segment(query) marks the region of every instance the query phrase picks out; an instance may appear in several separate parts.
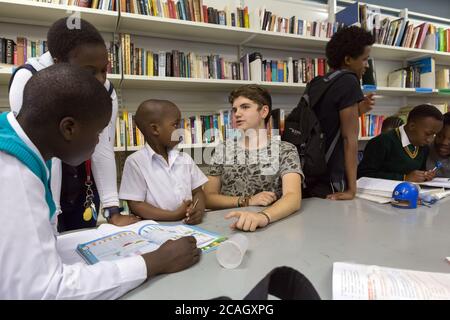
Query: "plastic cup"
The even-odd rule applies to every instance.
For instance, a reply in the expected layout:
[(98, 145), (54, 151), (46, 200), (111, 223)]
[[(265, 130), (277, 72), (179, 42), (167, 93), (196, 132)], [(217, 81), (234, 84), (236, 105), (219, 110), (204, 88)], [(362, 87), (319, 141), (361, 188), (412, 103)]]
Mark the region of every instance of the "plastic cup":
[(241, 263), (248, 247), (248, 239), (245, 235), (241, 234), (235, 234), (221, 244), (219, 246), (216, 252), (216, 256), (218, 261), (224, 268), (231, 269), (238, 267)]

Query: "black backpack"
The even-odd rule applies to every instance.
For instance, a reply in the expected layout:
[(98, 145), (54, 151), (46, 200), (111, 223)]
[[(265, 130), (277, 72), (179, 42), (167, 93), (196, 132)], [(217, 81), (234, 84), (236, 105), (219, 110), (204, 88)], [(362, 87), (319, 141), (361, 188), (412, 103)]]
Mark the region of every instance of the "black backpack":
[[(313, 109), (322, 98), (335, 81), (345, 74), (355, 74), (346, 70), (338, 70), (323, 76), (316, 77), (307, 84), (305, 91), (298, 104), (288, 116), (285, 121), (285, 129), (281, 140), (289, 142), (296, 146), (299, 154), (303, 172), (305, 176), (304, 186), (306, 187), (308, 183), (327, 173), (327, 164), (335, 148), (340, 136), (340, 131), (339, 129), (328, 150), (325, 150), (325, 144), (326, 138), (323, 133), (316, 115)], [(311, 86), (314, 86), (314, 95), (310, 96), (309, 94)]]

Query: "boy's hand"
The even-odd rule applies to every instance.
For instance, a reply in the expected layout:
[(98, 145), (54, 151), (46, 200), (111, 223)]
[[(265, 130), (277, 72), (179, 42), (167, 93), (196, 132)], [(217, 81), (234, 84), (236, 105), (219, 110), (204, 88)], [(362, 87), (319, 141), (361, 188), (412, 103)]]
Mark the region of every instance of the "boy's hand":
[(177, 272), (187, 268), (198, 262), (200, 258), (201, 250), (197, 248), (196, 239), (192, 235), (175, 240), (168, 240), (155, 251), (142, 255), (146, 263), (148, 272), (148, 277), (160, 274)]
[(406, 175), (405, 177), (405, 181), (414, 182), (422, 182), (426, 181), (426, 172), (424, 171), (418, 170), (414, 170)]
[(204, 211), (205, 209), (200, 206), (200, 204), (197, 205), (196, 208), (193, 208), (193, 204), (192, 203), (187, 207), (186, 218), (182, 220), (184, 221), (183, 222), (190, 225), (193, 225), (201, 223), (204, 215)]
[(141, 218), (132, 214), (128, 215), (123, 215), (119, 213), (117, 214), (112, 215), (110, 219), (108, 219), (108, 223), (110, 223), (116, 226), (126, 226), (141, 221)]
[(353, 200), (355, 196), (355, 192), (347, 190), (348, 191), (343, 192), (340, 192), (327, 195), (327, 197), (326, 198), (330, 200)]
[(365, 94), (364, 100), (360, 101), (358, 105), (358, 111), (359, 115), (361, 115), (368, 112), (372, 110), (375, 103), (374, 93), (370, 93), (366, 95)]
[(192, 204), (192, 201), (190, 200), (183, 200), (182, 204), (176, 209), (173, 212), (179, 220), (184, 219), (182, 218), (186, 217), (188, 207)]
[(436, 171), (434, 170), (427, 170), (429, 171), (425, 171), (425, 181), (430, 181), (434, 179), (436, 175)]
[(238, 218), (235, 222), (230, 225), (230, 228), (235, 229), (239, 229), (245, 231), (249, 231), (253, 232), (259, 227), (265, 227), (268, 223), (267, 218), (262, 214), (253, 212), (243, 211), (232, 211), (225, 216), (225, 219)]
[(271, 204), (277, 200), (275, 193), (271, 192), (264, 191), (252, 196), (249, 200), (249, 205), (252, 206), (267, 206)]

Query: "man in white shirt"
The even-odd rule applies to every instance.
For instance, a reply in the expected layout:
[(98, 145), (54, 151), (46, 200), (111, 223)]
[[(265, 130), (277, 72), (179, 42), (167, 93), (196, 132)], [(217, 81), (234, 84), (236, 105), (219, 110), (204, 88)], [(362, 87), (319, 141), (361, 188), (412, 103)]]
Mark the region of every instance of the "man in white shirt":
[(145, 148), (129, 156), (125, 163), (119, 195), (121, 199), (127, 200), (132, 212), (145, 219), (173, 221), (174, 220), (183, 220), (189, 224), (197, 224), (201, 222), (205, 206), (205, 198), (202, 187), (208, 180), (189, 155), (174, 149), (179, 142), (177, 129), (179, 129), (181, 114), (177, 106), (168, 100), (147, 100), (140, 105), (136, 113), (136, 124), (145, 137), (146, 143)]
[[(136, 217), (132, 216), (120, 215), (114, 150), (115, 132), (115, 126), (118, 109), (117, 95), (112, 85), (106, 78), (108, 62), (108, 53), (102, 36), (94, 26), (81, 18), (79, 30), (70, 24), (70, 19), (63, 18), (56, 21), (50, 28), (47, 35), (48, 51), (40, 57), (28, 59), (27, 64), (16, 71), (11, 80), (9, 94), (11, 110), (18, 114), (22, 106), (23, 90), (33, 73), (46, 68), (56, 63), (65, 62), (81, 66), (93, 74), (104, 86), (111, 96), (113, 108), (110, 120), (107, 127), (99, 136), (99, 142), (91, 158), (94, 181), (93, 187), (96, 210), (99, 211), (98, 194), (103, 207), (107, 209), (108, 222), (118, 225), (126, 225), (137, 221)], [(86, 227), (94, 227), (96, 223), (95, 219), (83, 220), (83, 215), (86, 192), (85, 182), (86, 172), (85, 166), (71, 167), (61, 163), (59, 159), (54, 159), (52, 169), (52, 190), (58, 212), (63, 211), (58, 220), (58, 231), (64, 231)]]
[(164, 243), (158, 250), (143, 255), (126, 258), (121, 260), (101, 262), (90, 266), (80, 263), (69, 265), (63, 263), (56, 249), (56, 241), (51, 224), (55, 217), (55, 206), (49, 184), (49, 167), (51, 158), (56, 157), (71, 165), (77, 165), (89, 158), (93, 153), (101, 132), (107, 125), (111, 116), (111, 99), (101, 83), (85, 70), (70, 64), (60, 63), (36, 73), (28, 82), (24, 90), (23, 106), (17, 117), (11, 112), (0, 115), (0, 196), (2, 222), (0, 226), (0, 299), (111, 299), (119, 297), (143, 282), (149, 277), (161, 273), (175, 272), (187, 268), (198, 261), (200, 252), (193, 237), (188, 237)]

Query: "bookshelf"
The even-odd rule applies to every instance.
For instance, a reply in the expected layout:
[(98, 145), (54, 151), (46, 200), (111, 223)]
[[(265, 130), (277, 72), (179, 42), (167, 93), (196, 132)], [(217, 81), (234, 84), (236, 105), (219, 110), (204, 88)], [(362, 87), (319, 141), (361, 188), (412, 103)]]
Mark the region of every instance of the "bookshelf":
[(108, 32), (115, 32), (118, 19), (118, 12), (72, 6), (50, 3), (39, 2), (27, 0), (0, 0), (0, 21), (4, 22), (31, 25), (44, 26), (48, 27), (55, 21), (60, 18), (68, 16), (75, 12), (79, 12), (81, 17), (95, 25), (100, 31)]
[[(24, 0), (0, 0), (0, 29), (3, 24), (20, 24), (28, 27), (37, 26), (46, 27), (59, 18), (78, 12), (82, 18), (94, 24), (100, 31), (114, 34), (127, 33), (147, 39), (148, 48), (156, 47), (160, 50), (176, 49), (190, 51), (184, 48), (194, 43), (203, 50), (202, 54), (213, 53), (218, 54), (225, 50), (226, 54), (235, 56), (234, 60), (238, 61), (242, 54), (265, 50), (264, 59), (285, 59), (291, 56), (295, 58), (317, 56), (323, 57), (328, 38), (323, 38), (259, 30), (259, 22), (255, 15), (263, 6), (285, 17), (295, 14), (311, 21), (333, 20), (334, 16), (328, 12), (341, 10), (340, 3), (351, 3), (347, 1), (329, 0), (327, 4), (284, 0), (249, 0), (245, 1), (223, 0), (203, 0), (204, 3), (220, 8), (225, 4), (235, 8), (238, 2), (248, 6), (251, 17), (250, 29), (136, 14), (132, 13), (102, 10)], [(120, 95), (120, 106), (134, 111), (142, 100), (151, 98), (168, 99), (176, 103), (184, 114), (204, 112), (213, 112), (228, 108), (227, 94), (233, 89), (241, 85), (252, 83), (258, 84), (268, 89), (272, 94), (274, 107), (288, 111), (295, 107), (306, 85), (302, 83), (268, 82), (249, 80), (230, 80), (202, 79), (127, 75), (123, 74), (107, 75)], [(376, 113), (391, 115), (404, 105), (428, 102), (450, 102), (450, 95), (437, 89), (426, 92), (419, 92), (412, 88), (397, 88), (387, 87), (385, 78), (388, 71), (396, 67), (403, 67), (408, 60), (428, 56), (434, 57), (437, 66), (450, 66), (450, 53), (431, 50), (405, 48), (374, 44), (371, 56), (375, 58), (378, 78)], [(7, 90), (11, 69), (0, 67), (0, 108), (7, 106)], [(429, 19), (450, 27), (450, 20), (410, 12), (411, 17), (424, 20)], [(388, 12), (394, 15), (398, 14), (401, 10), (386, 8)], [(190, 146), (199, 149), (206, 145), (200, 144)], [(173, 44), (170, 48), (164, 47), (169, 40)], [(132, 147), (128, 147), (126, 151), (133, 151)], [(369, 140), (365, 136), (361, 141)]]

